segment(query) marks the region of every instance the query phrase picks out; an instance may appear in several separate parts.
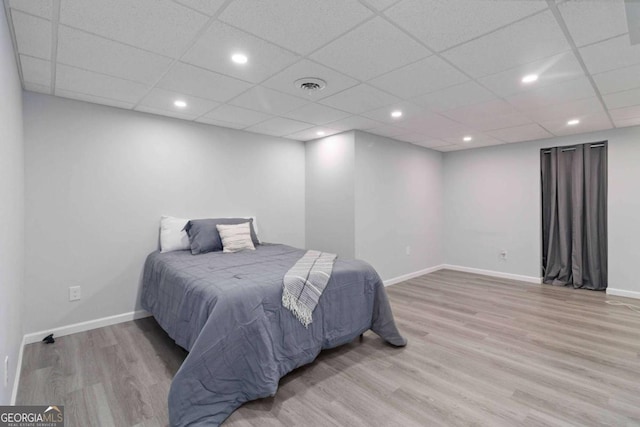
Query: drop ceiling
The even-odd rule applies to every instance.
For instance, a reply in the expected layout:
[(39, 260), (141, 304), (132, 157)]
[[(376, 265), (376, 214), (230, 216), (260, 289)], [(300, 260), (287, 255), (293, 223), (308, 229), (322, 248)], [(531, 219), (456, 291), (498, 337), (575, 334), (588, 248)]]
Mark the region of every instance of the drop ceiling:
[[(25, 90), (304, 141), (354, 128), (442, 151), (453, 151), (640, 124), (640, 44), (632, 44), (628, 24), (624, 0), (273, 0), (5, 0)], [(294, 80), (315, 76), (328, 82), (325, 89), (310, 95), (295, 87)], [(249, 58), (244, 66), (231, 62), (231, 55), (240, 52)], [(522, 77), (533, 73), (540, 76), (535, 83), (523, 84)], [(178, 98), (188, 104), (182, 109), (173, 106)], [(402, 117), (391, 117), (391, 111), (402, 110)], [(567, 121), (578, 118), (579, 125), (569, 126)]]

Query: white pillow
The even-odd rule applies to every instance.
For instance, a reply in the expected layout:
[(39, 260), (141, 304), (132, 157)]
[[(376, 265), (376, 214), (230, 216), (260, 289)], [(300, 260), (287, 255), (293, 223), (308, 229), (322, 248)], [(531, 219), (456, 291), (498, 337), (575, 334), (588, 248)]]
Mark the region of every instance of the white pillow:
[(240, 251), (246, 249), (255, 250), (255, 247), (251, 238), (250, 229), (250, 222), (230, 225), (218, 224), (216, 226), (222, 242), (224, 253), (231, 253)]
[(189, 220), (187, 219), (176, 218), (168, 216), (162, 216), (160, 226), (160, 244), (162, 253), (173, 251), (190, 249), (189, 237), (184, 229)]

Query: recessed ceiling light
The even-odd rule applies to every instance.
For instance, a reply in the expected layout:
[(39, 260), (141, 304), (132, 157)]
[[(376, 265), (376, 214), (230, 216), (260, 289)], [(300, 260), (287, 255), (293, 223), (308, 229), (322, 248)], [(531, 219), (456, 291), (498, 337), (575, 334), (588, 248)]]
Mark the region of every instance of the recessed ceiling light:
[(232, 61), (238, 64), (246, 64), (248, 61), (248, 57), (245, 55), (241, 53), (236, 53), (231, 56)]
[(576, 125), (580, 123), (580, 120), (578, 119), (572, 119), (567, 122), (567, 125), (574, 126), (572, 125)]
[(402, 111), (398, 110), (391, 112), (391, 117), (396, 118), (398, 118), (402, 116)]
[(539, 76), (535, 74), (530, 74), (523, 77), (522, 80), (523, 83), (532, 83), (536, 81), (537, 81)]
[(318, 131), (317, 130), (316, 135), (320, 136), (324, 136), (325, 134), (325, 132), (323, 131)]
[(470, 142), (472, 139), (472, 137), (470, 136), (465, 136), (463, 139), (464, 142)]
[(184, 108), (188, 105), (187, 104), (185, 101), (181, 100), (178, 100), (174, 101), (174, 106), (178, 107), (179, 108)]

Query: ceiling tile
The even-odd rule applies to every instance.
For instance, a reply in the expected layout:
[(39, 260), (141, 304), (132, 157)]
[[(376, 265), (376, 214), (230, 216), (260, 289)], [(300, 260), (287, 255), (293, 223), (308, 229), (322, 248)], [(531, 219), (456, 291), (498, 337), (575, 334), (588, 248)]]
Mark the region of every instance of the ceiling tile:
[(24, 82), (24, 89), (28, 91), (42, 93), (47, 94), (51, 94), (51, 87), (49, 86), (32, 83), (28, 82)]
[(60, 88), (56, 88), (55, 95), (60, 97), (83, 101), (92, 103), (126, 109), (131, 109), (134, 105), (134, 103), (121, 101), (116, 100), (107, 98), (69, 91)]
[(351, 116), (344, 119), (329, 123), (325, 126), (341, 131), (346, 131), (354, 129), (364, 130), (382, 126), (382, 123), (370, 119), (365, 117), (357, 116)]
[(183, 63), (176, 63), (157, 85), (158, 87), (187, 95), (196, 96), (221, 102), (224, 102), (243, 92), (251, 87), (251, 84), (239, 80)]
[(348, 117), (351, 114), (339, 110), (316, 103), (312, 103), (292, 111), (286, 114), (286, 117), (318, 125), (322, 125), (331, 122)]
[(640, 64), (627, 67), (621, 68), (594, 75), (593, 77), (600, 92), (604, 94), (626, 90), (640, 87)]
[[(527, 64), (518, 66), (507, 70), (478, 79), (479, 82), (499, 96), (503, 97), (530, 90), (554, 84), (584, 76), (584, 71), (572, 51), (567, 52)], [(539, 76), (538, 80), (532, 84), (523, 84), (521, 80), (525, 75), (535, 74)]]
[(481, 131), (496, 129), (521, 125), (532, 122), (526, 116), (518, 112), (513, 106), (502, 100), (497, 99), (487, 102), (459, 108), (442, 112), (443, 115), (456, 121), (472, 127)]
[[(186, 95), (162, 89), (156, 88), (149, 92), (140, 102), (138, 106), (152, 108), (158, 110), (164, 110), (192, 120), (208, 112), (219, 105), (218, 103), (213, 101)], [(183, 108), (178, 108), (173, 105), (176, 100), (186, 101), (187, 106)]]
[(51, 87), (51, 65), (50, 61), (46, 61), (41, 59), (20, 55), (20, 60), (22, 72), (23, 80), (26, 83), (30, 83), (48, 87)]
[(411, 133), (421, 132), (428, 138), (437, 139), (466, 134), (474, 130), (471, 127), (454, 121), (438, 114), (426, 113), (409, 119), (398, 126), (413, 132)]
[(560, 104), (575, 100), (583, 99), (593, 97), (596, 95), (590, 82), (586, 77), (576, 79), (544, 87), (529, 90), (506, 98), (506, 100), (520, 110), (538, 109), (544, 107), (556, 104)]
[(389, 125), (384, 126), (366, 130), (368, 132), (377, 135), (391, 138), (395, 138), (401, 135), (405, 135), (411, 132), (410, 131), (395, 126)]
[(614, 124), (615, 122), (616, 127), (620, 127), (639, 126), (640, 124), (640, 116), (636, 117), (638, 118), (628, 119), (620, 119), (618, 120), (614, 119)]
[(192, 114), (184, 113), (177, 111), (173, 111), (169, 110), (150, 107), (142, 105), (135, 106), (135, 111), (143, 112), (167, 117), (171, 117), (191, 121), (196, 117)]
[[(301, 141), (308, 141), (329, 136), (339, 133), (341, 132), (337, 130), (318, 126), (320, 127), (314, 127), (298, 132), (284, 136), (287, 138), (296, 140)], [(319, 136), (318, 132), (322, 132)]]
[(524, 113), (532, 120), (536, 122), (544, 122), (558, 120), (569, 120), (572, 116), (577, 115), (579, 116), (590, 115), (604, 112), (603, 106), (598, 98), (594, 96), (592, 97), (544, 107), (525, 111)]
[(252, 132), (276, 136), (280, 136), (289, 135), (311, 127), (313, 126), (310, 124), (279, 117), (274, 118), (247, 128), (245, 130)]
[(398, 98), (365, 84), (361, 84), (344, 91), (321, 100), (320, 103), (345, 111), (355, 114), (358, 114), (398, 102)]
[(431, 52), (382, 18), (377, 17), (343, 36), (313, 54), (311, 58), (346, 74), (362, 80), (367, 80), (394, 69), (430, 55)]
[(549, 138), (554, 136), (537, 124), (533, 123), (529, 124), (491, 131), (487, 132), (488, 135), (508, 143)]
[(497, 97), (489, 91), (473, 81), (464, 83), (414, 98), (412, 102), (429, 109), (433, 111), (443, 111), (464, 106), (489, 101)]
[[(443, 140), (449, 143), (454, 144), (461, 145), (467, 148), (471, 148), (503, 144), (504, 142), (486, 134), (478, 132), (461, 132), (453, 136), (443, 138)], [(472, 136), (472, 141), (465, 142), (463, 138), (467, 136)]]
[(183, 5), (191, 8), (196, 10), (209, 16), (214, 16), (225, 2), (225, 0), (174, 0)]
[(204, 116), (195, 120), (196, 122), (223, 127), (235, 129), (243, 129), (247, 126), (246, 125), (237, 123), (234, 123), (217, 120)]
[(332, 0), (281, 0), (274, 2), (247, 0), (235, 0), (224, 10), (219, 19), (258, 36), (278, 45), (302, 54), (307, 54), (327, 43), (369, 17), (373, 13), (367, 8), (356, 1)]
[(506, 126), (509, 127), (527, 124), (532, 122), (527, 116), (520, 113), (516, 113), (500, 116), (485, 117), (481, 119), (477, 119), (473, 118), (465, 121), (463, 123), (473, 127), (481, 131), (487, 131), (501, 128)]
[(608, 116), (604, 113), (603, 113), (584, 116), (574, 116), (571, 118), (577, 118), (581, 122), (577, 125), (571, 126), (567, 124), (567, 120), (558, 120), (539, 123), (545, 128), (554, 134), (559, 136), (584, 133), (613, 128)]
[(86, 33), (69, 27), (59, 26), (57, 59), (59, 63), (136, 81), (149, 84), (153, 84), (169, 67), (173, 60), (169, 58)]
[[(193, 46), (182, 59), (182, 61), (250, 82), (257, 83), (271, 76), (296, 61), (298, 56), (270, 43), (220, 22), (216, 21)], [(248, 63), (240, 65), (230, 61), (233, 53), (244, 53), (248, 58)]]
[(427, 139), (429, 140), (410, 142), (416, 145), (437, 150), (441, 147), (449, 146), (450, 144), (445, 141), (437, 139)]
[(447, 143), (437, 139), (433, 139), (426, 137), (421, 133), (408, 133), (406, 134), (399, 135), (395, 137), (395, 138), (401, 141), (408, 142), (416, 144), (419, 144), (424, 147), (433, 146), (445, 145)]
[(603, 1), (570, 1), (560, 4), (558, 8), (576, 45), (581, 46), (626, 33), (628, 31), (625, 10), (624, 0), (607, 0)]
[(245, 127), (253, 125), (271, 118), (271, 115), (256, 111), (229, 105), (222, 105), (204, 116), (205, 118), (214, 120), (218, 122), (224, 122), (231, 123)]
[(438, 51), (448, 48), (487, 33), (546, 8), (546, 2), (537, 0), (520, 1), (504, 0), (404, 0), (384, 13), (401, 26), (405, 28), (430, 47)]
[(190, 42), (209, 19), (204, 15), (169, 0), (112, 0), (108, 1), (96, 0), (64, 0), (61, 5), (60, 22), (76, 28), (82, 29), (101, 36), (175, 58), (182, 54)]
[(630, 43), (628, 35), (621, 36), (578, 49), (590, 73), (595, 74), (604, 72), (633, 65), (640, 63), (640, 44), (632, 45)]
[(442, 59), (436, 56), (431, 56), (424, 59), (371, 80), (370, 84), (402, 98), (410, 98), (467, 81), (469, 78)]
[[(263, 112), (268, 114), (279, 115), (287, 113), (295, 109), (299, 108), (308, 103), (306, 100), (259, 86), (256, 86), (231, 101), (230, 104), (241, 107)], [(293, 130), (290, 133), (297, 131)]]
[(636, 88), (636, 89), (608, 94), (603, 96), (603, 99), (608, 109), (614, 109), (633, 106), (640, 105), (640, 88)]
[(615, 121), (630, 120), (636, 119), (640, 117), (640, 106), (632, 106), (630, 107), (626, 107), (618, 109), (613, 109), (609, 111), (613, 120)]
[(570, 46), (551, 12), (547, 11), (510, 25), (507, 27), (447, 51), (443, 55), (453, 63), (471, 75), (477, 77), (481, 77), (554, 55), (569, 50)]
[[(357, 80), (332, 70), (315, 62), (305, 59), (303, 59), (267, 80), (261, 85), (263, 86), (296, 96), (304, 97), (310, 100), (319, 100), (358, 84)], [(319, 78), (327, 82), (327, 86), (323, 90), (308, 95), (294, 85), (295, 81), (306, 77), (312, 77)]]
[(59, 90), (63, 90), (86, 94), (91, 96), (116, 100), (128, 104), (137, 102), (145, 95), (149, 88), (142, 84), (122, 79), (59, 64), (56, 68), (56, 96)]
[(364, 0), (365, 2), (379, 11), (381, 11), (400, 1), (401, 0)]
[(52, 5), (55, 3), (51, 1), (35, 0), (10, 0), (9, 5), (12, 9), (18, 10), (50, 20), (52, 16)]
[(473, 116), (476, 116), (481, 119), (492, 116), (500, 116), (512, 114), (517, 112), (513, 106), (501, 99), (494, 99), (489, 101), (461, 107), (455, 109), (447, 110), (441, 114), (458, 121), (461, 121), (466, 119), (473, 120)]
[(52, 31), (51, 22), (47, 20), (31, 16), (14, 10), (12, 13), (13, 23), (18, 53), (49, 60), (51, 59), (51, 41)]
[[(363, 113), (361, 115), (376, 121), (392, 125), (399, 125), (403, 122), (417, 115), (425, 113), (423, 108), (409, 102), (401, 102), (399, 103), (395, 103), (385, 107)], [(392, 117), (390, 113), (394, 111), (401, 111), (402, 113), (401, 117)]]

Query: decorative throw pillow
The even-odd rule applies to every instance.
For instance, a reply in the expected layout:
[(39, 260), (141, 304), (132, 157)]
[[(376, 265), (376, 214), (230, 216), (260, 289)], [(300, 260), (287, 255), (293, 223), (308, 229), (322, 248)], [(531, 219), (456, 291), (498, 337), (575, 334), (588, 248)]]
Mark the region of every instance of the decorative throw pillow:
[(240, 251), (246, 249), (255, 250), (255, 247), (251, 238), (250, 227), (250, 223), (246, 222), (241, 224), (229, 225), (218, 224), (216, 227), (219, 233), (222, 243), (224, 253), (231, 253)]
[(215, 251), (223, 251), (223, 246), (216, 225), (221, 224), (235, 224), (246, 223), (250, 224), (250, 228), (252, 241), (256, 246), (259, 242), (253, 226), (253, 218), (217, 218), (215, 219), (208, 219), (190, 220), (185, 229), (189, 236), (191, 252), (195, 255)]
[(162, 216), (160, 224), (160, 251), (163, 253), (173, 251), (190, 249), (190, 243), (189, 238), (185, 230), (185, 227), (189, 220), (187, 219), (176, 218), (168, 216)]

